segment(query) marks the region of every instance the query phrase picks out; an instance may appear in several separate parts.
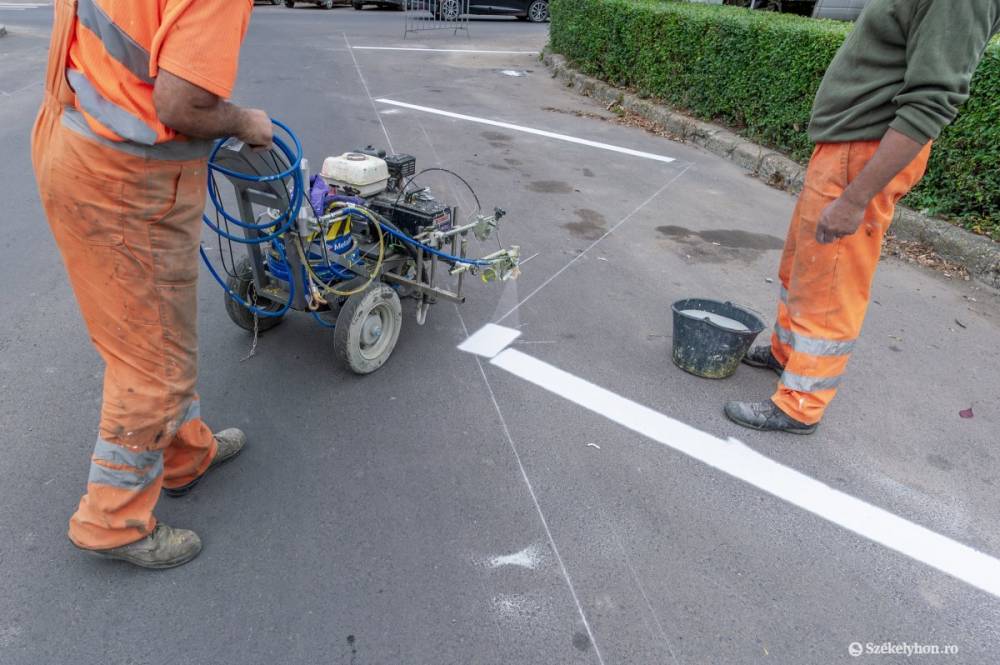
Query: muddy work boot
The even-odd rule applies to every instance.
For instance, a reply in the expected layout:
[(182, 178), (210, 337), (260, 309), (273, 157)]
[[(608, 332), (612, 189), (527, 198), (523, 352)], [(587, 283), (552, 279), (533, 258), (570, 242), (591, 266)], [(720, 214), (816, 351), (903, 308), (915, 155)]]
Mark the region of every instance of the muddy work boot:
[(817, 430), (817, 424), (810, 425), (798, 421), (790, 417), (782, 411), (770, 400), (758, 402), (743, 402), (731, 401), (726, 404), (724, 410), (725, 415), (732, 421), (741, 426), (762, 431), (779, 431), (797, 434), (811, 434)]
[(201, 540), (193, 531), (173, 528), (159, 522), (149, 535), (138, 541), (114, 548), (103, 550), (95, 550), (77, 547), (83, 551), (102, 558), (125, 561), (140, 567), (151, 569), (167, 569), (182, 565), (194, 559), (200, 552), (202, 548)]
[(217, 452), (205, 473), (185, 485), (174, 488), (163, 488), (164, 493), (171, 497), (179, 497), (188, 493), (211, 470), (232, 459), (240, 453), (246, 444), (246, 435), (239, 428), (228, 428), (213, 435), (217, 443)]
[(784, 368), (777, 360), (774, 356), (769, 345), (765, 346), (761, 345), (753, 348), (748, 351), (743, 358), (742, 362), (750, 367), (770, 369), (780, 376), (783, 372)]

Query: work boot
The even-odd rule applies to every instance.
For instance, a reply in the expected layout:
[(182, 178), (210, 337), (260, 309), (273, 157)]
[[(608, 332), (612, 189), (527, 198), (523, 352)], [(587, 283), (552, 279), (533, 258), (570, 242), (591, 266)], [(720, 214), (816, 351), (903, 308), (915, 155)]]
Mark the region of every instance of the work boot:
[(190, 530), (174, 528), (159, 522), (152, 532), (141, 540), (111, 549), (99, 550), (76, 547), (90, 554), (103, 558), (125, 561), (144, 568), (153, 569), (167, 569), (182, 565), (194, 559), (202, 550), (202, 543), (197, 534)]
[(246, 435), (239, 428), (228, 428), (213, 435), (217, 443), (217, 451), (211, 463), (204, 473), (185, 485), (174, 488), (163, 487), (163, 491), (170, 497), (179, 497), (188, 493), (208, 472), (238, 455), (246, 444)]
[(726, 404), (724, 410), (725, 415), (732, 421), (741, 426), (762, 431), (780, 431), (798, 434), (810, 434), (816, 431), (817, 424), (810, 425), (798, 421), (788, 416), (770, 400), (758, 402), (743, 402), (731, 401)]
[(752, 367), (770, 369), (780, 376), (783, 372), (784, 368), (777, 360), (774, 356), (769, 345), (760, 345), (749, 350), (742, 359), (743, 363)]

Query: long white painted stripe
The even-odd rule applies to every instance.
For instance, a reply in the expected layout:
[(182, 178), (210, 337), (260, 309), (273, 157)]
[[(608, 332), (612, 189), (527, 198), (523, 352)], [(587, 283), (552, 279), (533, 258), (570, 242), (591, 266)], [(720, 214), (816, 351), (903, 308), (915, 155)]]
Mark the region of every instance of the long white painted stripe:
[(627, 148), (534, 128), (473, 116), (382, 98), (377, 98), (376, 102), (442, 116), (540, 136), (601, 149), (637, 157), (668, 163), (676, 160), (667, 156)]
[(356, 50), (398, 51), (434, 52), (449, 53), (480, 54), (500, 54), (523, 55), (538, 55), (538, 51), (491, 50), (459, 49), (424, 48), (412, 47), (390, 47), (368, 46), (353, 46), (352, 48)]
[(768, 458), (734, 439), (723, 440), (646, 407), (514, 349), (507, 348), (489, 362), (494, 365), (642, 435), (678, 451), (853, 532), (1000, 598), (1000, 560), (828, 486), (806, 475)]

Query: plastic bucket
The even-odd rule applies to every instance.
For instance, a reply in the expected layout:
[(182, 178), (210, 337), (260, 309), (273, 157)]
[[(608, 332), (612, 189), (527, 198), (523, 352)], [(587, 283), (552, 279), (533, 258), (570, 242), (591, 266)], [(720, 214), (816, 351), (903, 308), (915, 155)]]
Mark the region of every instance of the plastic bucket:
[[(765, 326), (762, 320), (757, 314), (729, 302), (693, 298), (677, 301), (672, 305), (673, 319), (673, 341), (672, 358), (674, 363), (683, 370), (699, 377), (715, 379), (727, 378), (735, 372), (742, 358)], [(743, 325), (727, 325), (724, 319), (713, 320), (704, 314), (690, 313), (691, 311), (716, 315)]]

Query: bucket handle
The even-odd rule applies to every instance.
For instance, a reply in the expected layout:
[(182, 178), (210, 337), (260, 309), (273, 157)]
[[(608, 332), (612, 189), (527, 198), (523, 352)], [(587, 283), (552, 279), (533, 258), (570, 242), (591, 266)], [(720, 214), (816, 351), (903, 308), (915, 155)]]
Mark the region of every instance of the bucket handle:
[(756, 315), (764, 325), (764, 329), (768, 328), (767, 320), (763, 314), (755, 309), (747, 305), (730, 301), (726, 301), (726, 304), (732, 306), (739, 308), (742, 308)]
[(725, 304), (740, 308), (745, 309), (755, 314), (760, 317), (761, 321), (766, 321), (765, 315), (759, 311), (754, 308), (744, 304), (730, 301), (726, 300)]

